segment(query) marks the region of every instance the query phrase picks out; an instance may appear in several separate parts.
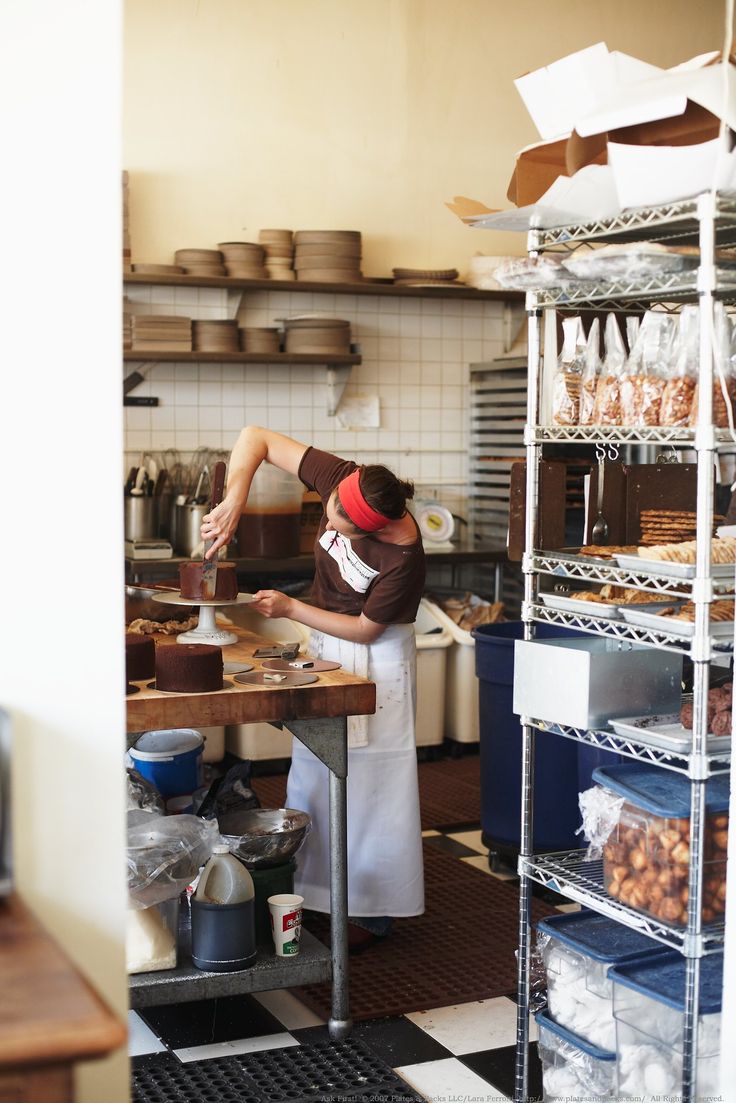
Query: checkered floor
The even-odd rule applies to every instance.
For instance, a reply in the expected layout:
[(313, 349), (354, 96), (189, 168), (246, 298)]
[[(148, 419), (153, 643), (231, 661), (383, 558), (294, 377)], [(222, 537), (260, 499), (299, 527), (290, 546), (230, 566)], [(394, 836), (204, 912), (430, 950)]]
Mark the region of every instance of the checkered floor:
[[(513, 1098), (516, 1006), (512, 998), (495, 998), (355, 1024), (349, 1044), (331, 1046), (325, 1024), (290, 992), (283, 990), (254, 995), (189, 1003), (130, 1012), (130, 1051), (133, 1058), (134, 1103), (156, 1103), (160, 1099), (248, 1099), (278, 1103), (282, 1100), (391, 1100), (410, 1099), (446, 1103), (453, 1097), (482, 1103)], [(479, 828), (459, 831), (425, 831), (424, 836), (431, 843), (493, 876), (512, 878), (513, 872), (491, 872)], [(541, 1098), (541, 1072), (533, 1045), (530, 1066), (530, 1098)], [(201, 1086), (209, 1071), (226, 1088), (208, 1087), (206, 1095)], [(313, 1056), (321, 1073), (306, 1075), (301, 1066)], [(240, 1093), (233, 1091), (233, 1076), (240, 1086)], [(574, 909), (577, 905), (561, 905), (561, 910)], [(330, 1061), (339, 1063), (339, 1075)], [(297, 1056), (293, 1047), (304, 1047)]]

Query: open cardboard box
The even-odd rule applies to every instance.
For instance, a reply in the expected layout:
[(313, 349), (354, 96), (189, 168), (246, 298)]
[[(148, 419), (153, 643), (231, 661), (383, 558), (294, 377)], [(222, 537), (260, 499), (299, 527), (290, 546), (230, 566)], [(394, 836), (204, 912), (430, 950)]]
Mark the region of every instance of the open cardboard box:
[(736, 70), (730, 57), (724, 68), (720, 53), (704, 54), (669, 70), (662, 70), (598, 43), (518, 79), (515, 83), (543, 140), (519, 152), (507, 197), (520, 208), (515, 212), (464, 212), (459, 216), (473, 225), (507, 229), (527, 229), (531, 218), (542, 227), (572, 221), (611, 217), (626, 208), (666, 202), (693, 195), (712, 187), (736, 188), (736, 151), (718, 149), (721, 117), (731, 132), (736, 130)]

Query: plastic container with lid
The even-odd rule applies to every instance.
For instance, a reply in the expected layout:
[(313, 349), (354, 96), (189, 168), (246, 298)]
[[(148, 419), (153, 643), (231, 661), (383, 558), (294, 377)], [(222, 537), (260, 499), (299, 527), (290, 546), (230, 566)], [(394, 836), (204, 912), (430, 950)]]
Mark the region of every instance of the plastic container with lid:
[[(666, 923), (681, 926), (686, 924), (690, 846), (690, 809), (691, 783), (685, 775), (640, 763), (627, 763), (594, 769), (593, 780), (615, 796), (624, 798), (617, 822), (603, 849), (604, 884), (609, 894), (629, 906), (645, 912)], [(722, 919), (725, 912), (726, 880), (726, 858), (730, 777), (721, 773), (707, 781), (703, 866), (703, 896), (702, 921), (706, 924)]]
[(190, 794), (200, 786), (202, 779), (201, 770), (204, 739), (198, 730), (187, 728), (173, 729), (160, 729), (144, 732), (130, 749), (129, 753), (135, 767), (142, 776), (152, 783), (164, 798)]
[(536, 929), (545, 937), (541, 951), (547, 978), (548, 1015), (555, 1022), (565, 1027), (591, 1044), (610, 1051), (615, 1049), (615, 1022), (613, 1014), (612, 986), (607, 974), (610, 966), (646, 959), (665, 953), (650, 938), (609, 918), (587, 910), (575, 913), (553, 915), (536, 923)]
[[(616, 1053), (617, 1099), (636, 1098), (647, 1103), (655, 1099), (682, 1098), (682, 1063), (686, 965), (682, 954), (669, 952), (651, 960), (612, 968), (609, 975), (613, 985), (613, 1009), (616, 1022)], [(719, 1076), (723, 966), (723, 954), (714, 954), (701, 958), (696, 1077), (696, 1099), (719, 1099)]]
[(543, 1010), (535, 1015), (538, 1028), (538, 1051), (542, 1066), (544, 1098), (545, 1103), (556, 1101), (567, 1103), (578, 1100), (614, 1100), (616, 1053), (595, 1046), (558, 1023), (553, 1022)]
[(434, 612), (439, 608), (422, 597), (414, 626), (416, 638), (417, 658), (417, 697), (415, 730), (417, 746), (441, 745), (443, 741), (445, 732), (444, 718), (445, 714), (446, 670), (448, 650), (453, 644), (452, 636)]
[(238, 548), (240, 556), (259, 558), (281, 558), (299, 555), (301, 514), (304, 486), (298, 478), (267, 463), (263, 463), (256, 471), (248, 497), (248, 501), (238, 526)]
[(204, 867), (191, 903), (192, 911), (192, 962), (198, 968), (213, 972), (227, 972), (241, 970), (253, 964), (256, 958), (255, 912), (255, 891), (252, 877), (244, 865), (230, 853), (226, 844), (219, 844), (214, 847), (212, 856)]

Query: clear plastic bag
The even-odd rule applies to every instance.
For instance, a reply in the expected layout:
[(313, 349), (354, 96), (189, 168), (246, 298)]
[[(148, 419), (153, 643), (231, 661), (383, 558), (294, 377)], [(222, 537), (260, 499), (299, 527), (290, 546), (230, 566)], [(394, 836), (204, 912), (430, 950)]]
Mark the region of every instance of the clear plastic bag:
[(672, 250), (656, 242), (640, 242), (625, 244), (611, 244), (598, 249), (585, 251), (579, 250), (563, 262), (564, 268), (578, 279), (601, 282), (644, 280), (664, 272), (672, 273), (696, 266), (699, 258)]
[[(714, 309), (714, 326), (715, 348), (712, 420), (713, 425), (719, 428), (727, 428), (734, 423), (736, 407), (736, 330), (733, 319), (727, 314), (722, 303), (716, 302)], [(689, 425), (693, 427), (697, 426), (699, 383), (695, 388), (690, 414)], [(729, 412), (732, 418), (729, 422)]]
[(142, 810), (162, 815), (165, 811), (165, 802), (156, 788), (136, 770), (129, 767), (126, 772), (127, 776), (127, 811)]
[(129, 905), (135, 909), (143, 909), (178, 896), (195, 878), (200, 868), (211, 856), (213, 846), (221, 841), (217, 823), (188, 815), (146, 817), (144, 821), (129, 825), (127, 835), (127, 854)]
[(649, 310), (645, 315), (629, 357), (621, 384), (622, 424), (636, 426), (658, 426), (660, 422), (660, 411), (675, 328), (674, 322), (670, 315)]
[(562, 282), (569, 281), (569, 275), (563, 270), (561, 258), (550, 254), (544, 254), (536, 258), (528, 257), (511, 258), (494, 270), (493, 275), (496, 281), (503, 287), (507, 289), (524, 291), (544, 287), (558, 286)]
[(623, 797), (618, 796), (600, 786), (595, 786), (580, 793), (578, 799), (582, 822), (581, 827), (577, 829), (576, 834), (582, 834), (589, 843), (584, 860), (596, 860), (601, 858), (604, 846), (619, 823), (622, 808), (625, 802)]
[(606, 317), (605, 338), (605, 352), (604, 361), (598, 377), (593, 413), (592, 423), (598, 425), (621, 425), (620, 385), (622, 374), (626, 360), (626, 351), (615, 314), (611, 313)]
[(552, 420), (555, 425), (567, 425), (574, 426), (579, 425), (582, 372), (585, 365), (586, 349), (586, 341), (581, 317), (576, 316), (563, 319), (563, 348), (558, 360), (553, 381), (552, 396)]
[(593, 425), (593, 419), (597, 386), (601, 367), (600, 350), (600, 325), (599, 318), (594, 318), (588, 336), (586, 347), (585, 364), (582, 371), (579, 425)]
[(663, 392), (660, 413), (660, 425), (665, 426), (688, 426), (697, 382), (699, 358), (699, 308), (696, 304), (682, 307), (677, 341), (672, 347), (671, 370)]

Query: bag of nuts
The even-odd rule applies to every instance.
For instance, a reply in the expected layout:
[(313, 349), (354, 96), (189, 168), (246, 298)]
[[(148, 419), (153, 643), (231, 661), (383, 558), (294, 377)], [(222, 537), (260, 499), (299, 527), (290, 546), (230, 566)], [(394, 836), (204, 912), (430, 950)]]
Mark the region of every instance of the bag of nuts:
[(677, 343), (672, 346), (671, 374), (666, 383), (662, 397), (660, 413), (660, 426), (687, 426), (689, 423), (694, 395), (697, 382), (699, 358), (699, 307), (695, 305), (686, 305), (681, 312)]
[(563, 348), (557, 363), (552, 390), (552, 422), (556, 425), (575, 426), (579, 424), (582, 373), (585, 363), (586, 342), (581, 318), (577, 316), (563, 319)]
[(646, 311), (636, 341), (629, 356), (621, 386), (622, 424), (636, 426), (658, 426), (660, 422), (660, 411), (675, 326), (672, 318), (663, 312)]
[(626, 351), (615, 314), (609, 313), (607, 317), (604, 337), (605, 353), (603, 364), (598, 377), (592, 420), (592, 424), (613, 426), (621, 424), (620, 386), (622, 374), (626, 360)]
[[(715, 351), (712, 408), (712, 424), (719, 428), (727, 428), (734, 425), (736, 418), (736, 335), (733, 324), (722, 303), (716, 302), (714, 308)], [(697, 426), (699, 385), (695, 386), (689, 421), (690, 428)]]
[(582, 373), (581, 384), (580, 414), (579, 425), (585, 425), (593, 424), (593, 418), (597, 384), (601, 365), (600, 350), (600, 322), (596, 317), (591, 325), (586, 344), (585, 362)]

